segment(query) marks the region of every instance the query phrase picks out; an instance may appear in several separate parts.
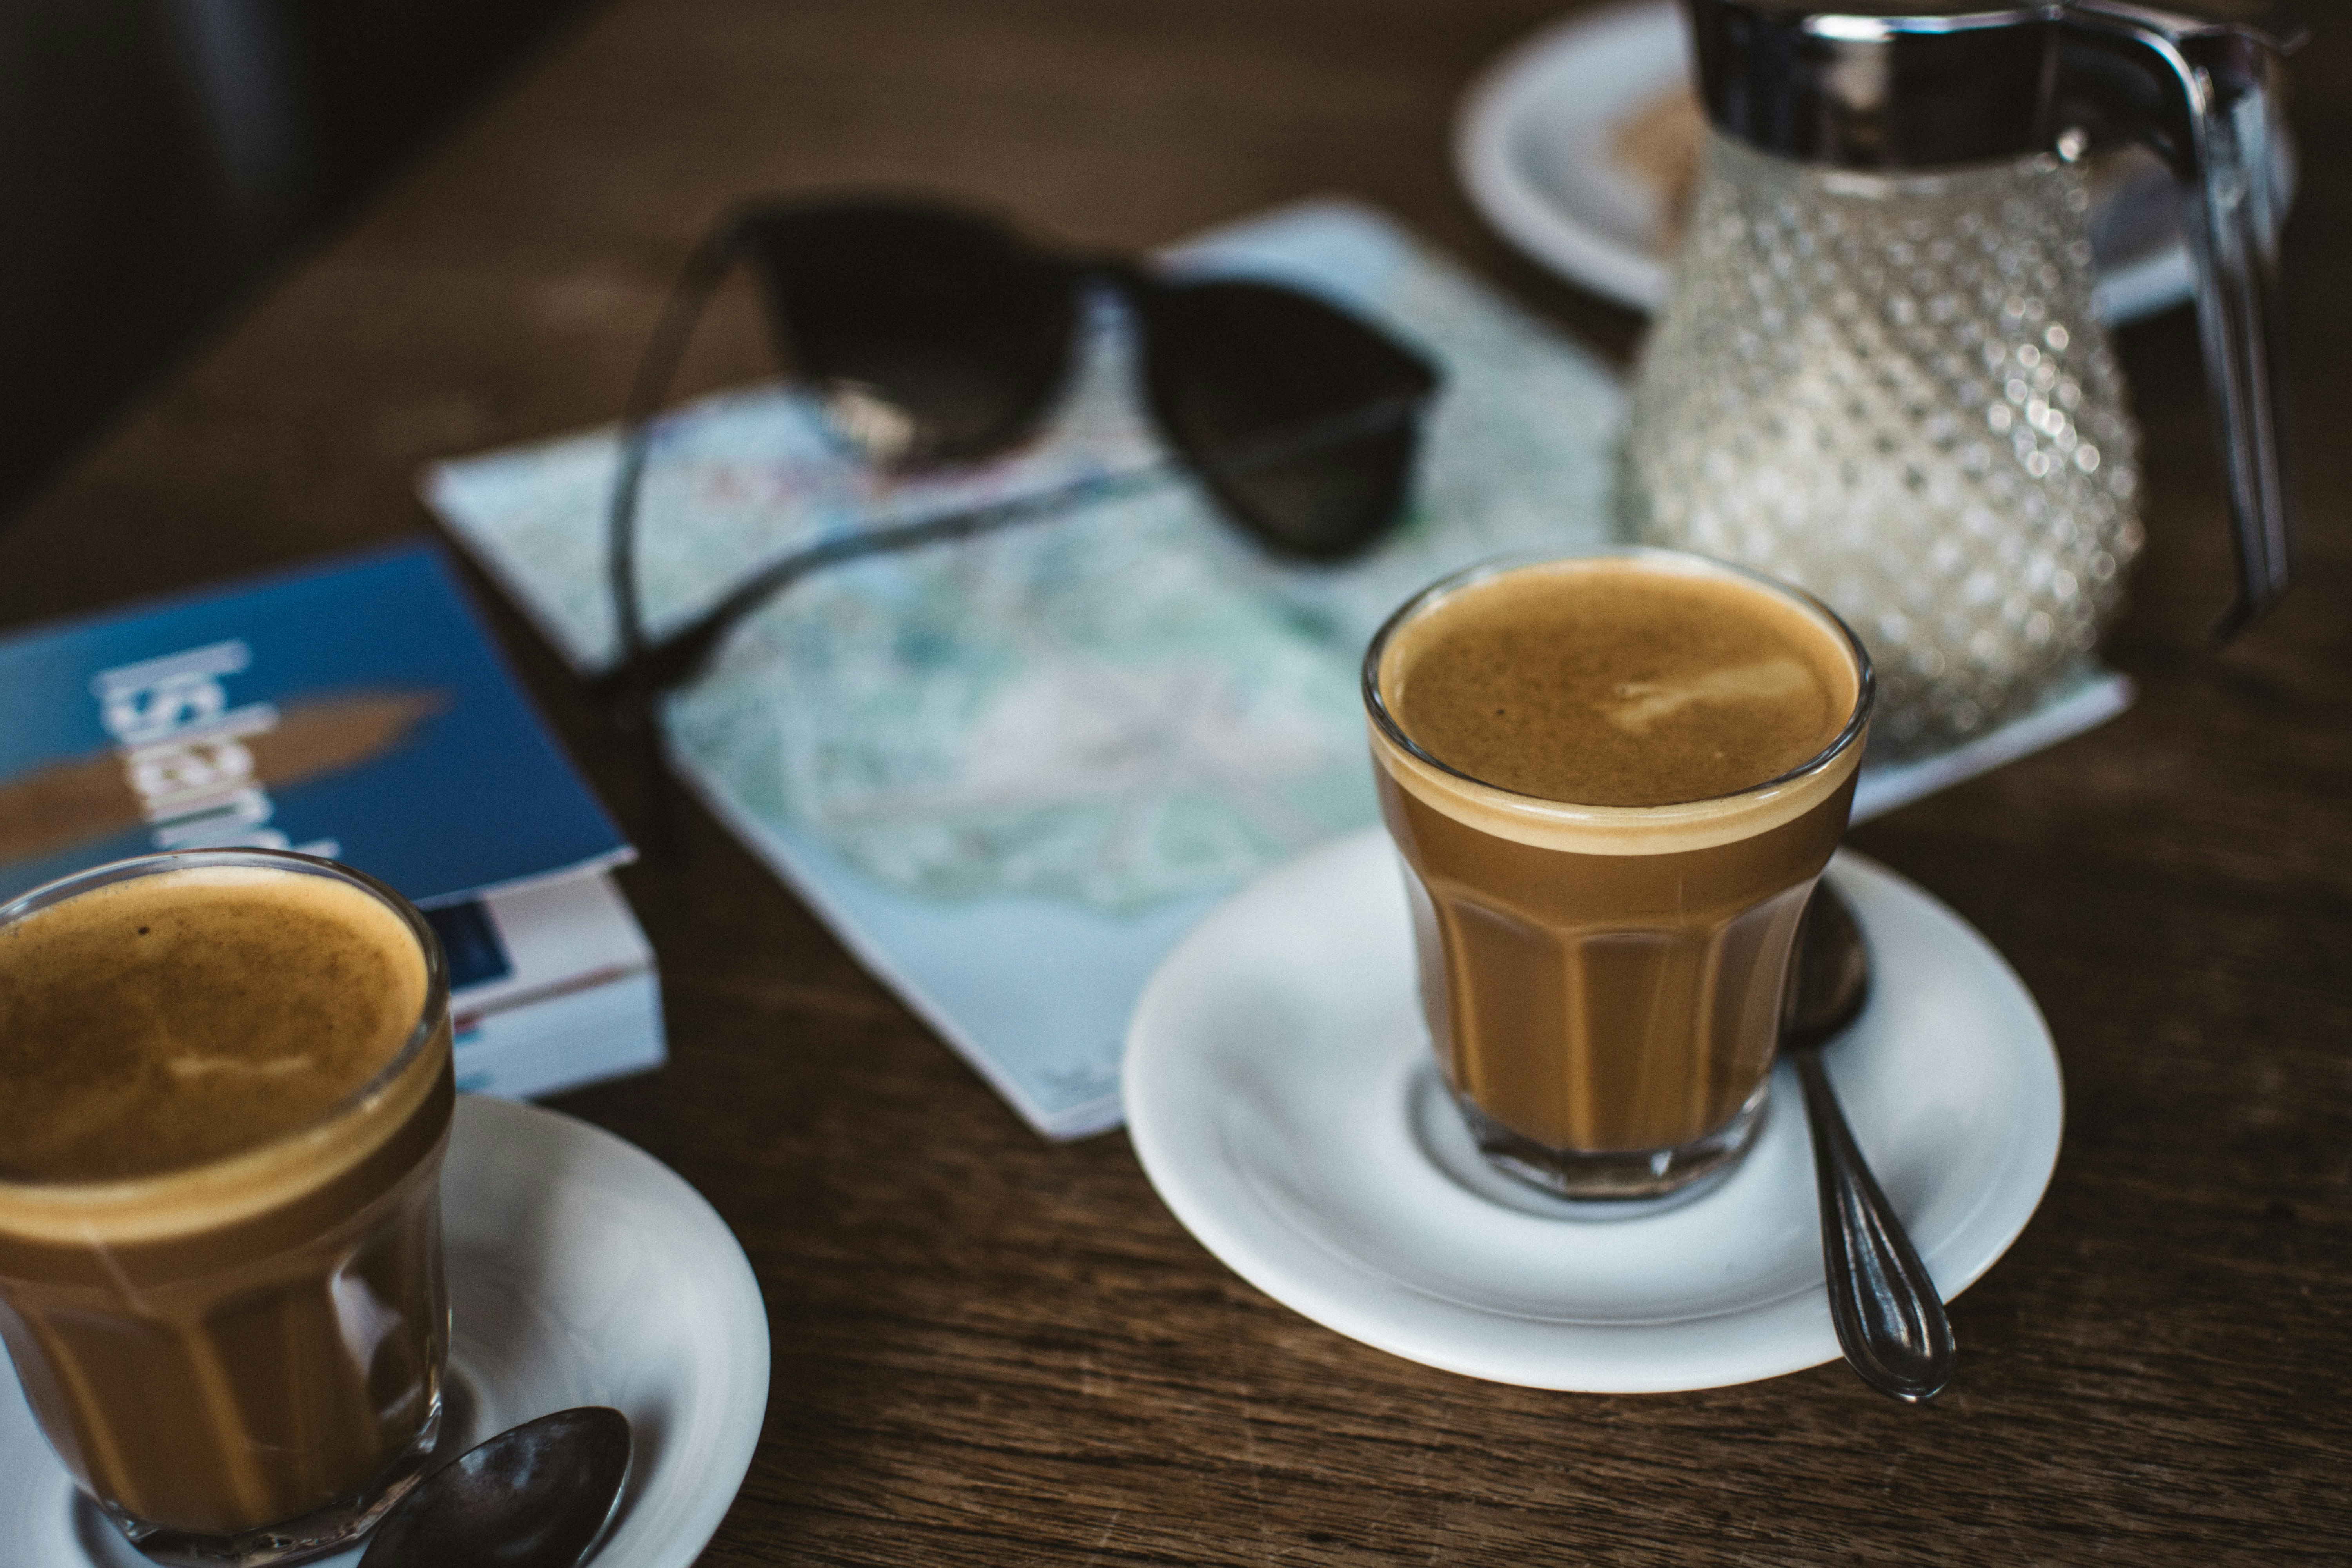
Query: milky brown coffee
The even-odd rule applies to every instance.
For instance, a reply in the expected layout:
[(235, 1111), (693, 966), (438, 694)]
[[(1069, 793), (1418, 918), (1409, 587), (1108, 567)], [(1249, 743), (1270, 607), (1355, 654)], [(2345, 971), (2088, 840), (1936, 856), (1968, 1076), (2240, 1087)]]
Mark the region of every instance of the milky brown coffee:
[(447, 1326), (438, 1239), (437, 1171), (453, 1106), (446, 1021), (418, 932), (403, 912), (352, 880), (262, 864), (207, 864), (100, 884), (0, 925), (0, 1325), (37, 1416), (78, 1480), (133, 1531), (229, 1537), (362, 1493), (426, 1436), (436, 1413)]
[(1782, 976), (1804, 900), (1843, 829), (1852, 795), (1866, 680), (1860, 650), (1835, 619), (1801, 596), (1696, 558), (1643, 552), (1518, 567), (1442, 584), (1391, 621), (1367, 660), (1367, 691), (1384, 815), (1410, 871), (1427, 1021), (1457, 1097), (1488, 1154), (1570, 1196), (1653, 1195), (1736, 1156), (1751, 1129), (1774, 1048)]

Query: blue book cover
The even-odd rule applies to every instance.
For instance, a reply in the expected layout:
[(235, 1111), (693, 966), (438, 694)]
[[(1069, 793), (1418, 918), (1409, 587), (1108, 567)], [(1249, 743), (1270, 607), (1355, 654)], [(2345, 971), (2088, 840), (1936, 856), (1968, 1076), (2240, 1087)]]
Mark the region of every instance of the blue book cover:
[(480, 893), (622, 863), (634, 854), (511, 679), (436, 547), (420, 543), (371, 552), (0, 637), (0, 901), (87, 866), (155, 850), (236, 845), (289, 848), (331, 857), (380, 878), (425, 908), (463, 904)]

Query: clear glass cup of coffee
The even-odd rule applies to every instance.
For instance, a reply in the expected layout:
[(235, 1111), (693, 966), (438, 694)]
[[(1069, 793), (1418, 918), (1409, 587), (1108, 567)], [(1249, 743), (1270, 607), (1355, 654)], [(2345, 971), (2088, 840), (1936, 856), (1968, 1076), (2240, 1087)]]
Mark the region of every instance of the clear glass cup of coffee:
[(1489, 563), (1437, 582), (1402, 606), (1373, 638), (1363, 664), (1363, 691), (1383, 816), (1406, 868), (1425, 1022), (1457, 1104), (1484, 1155), (1499, 1169), (1597, 1213), (1628, 1213), (1693, 1195), (1734, 1167), (1761, 1127), (1789, 961), (1806, 900), (1844, 830), (1873, 703), (1874, 679), (1863, 644), (1832, 610), (1807, 594), (1743, 568), (1679, 552), (1633, 547), (1573, 557)]
[(431, 926), (394, 889), (339, 865), (288, 852), (189, 850), (120, 862), (48, 884), (0, 908), (0, 1329), (37, 1424), (75, 1481), (144, 1553), (163, 1563), (252, 1567), (298, 1562), (350, 1545), (415, 1480), (437, 1436), (450, 1325), (441, 1245), (438, 1179), (454, 1105), (447, 974)]

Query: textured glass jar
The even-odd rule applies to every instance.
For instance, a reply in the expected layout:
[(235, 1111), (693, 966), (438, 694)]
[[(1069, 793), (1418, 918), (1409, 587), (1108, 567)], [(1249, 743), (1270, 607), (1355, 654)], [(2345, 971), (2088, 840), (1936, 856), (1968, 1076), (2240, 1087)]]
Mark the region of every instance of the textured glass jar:
[(1707, 163), (1667, 305), (1638, 369), (1620, 497), (1641, 539), (1745, 563), (1805, 588), (1833, 606), (1866, 641), (1882, 685), (1873, 745), (1899, 755), (1961, 742), (2021, 710), (2071, 661), (2088, 652), (2121, 602), (2125, 574), (2143, 539), (2135, 506), (2137, 443), (2121, 378), (2090, 301), (2095, 275), (2084, 222), (2089, 195), (2081, 166), (2053, 154), (1928, 174), (1867, 174), (1791, 162), (1710, 132)]

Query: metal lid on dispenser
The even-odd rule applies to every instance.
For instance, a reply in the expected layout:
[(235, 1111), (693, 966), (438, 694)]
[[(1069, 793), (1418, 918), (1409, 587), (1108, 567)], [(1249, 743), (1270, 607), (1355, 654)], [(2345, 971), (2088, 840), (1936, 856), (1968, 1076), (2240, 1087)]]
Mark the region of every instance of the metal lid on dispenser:
[(1802, 161), (1853, 169), (1916, 169), (2012, 158), (2050, 148), (2056, 133), (2045, 118), (2055, 38), (2043, 7), (1888, 3), (1846, 7), (1792, 0), (1687, 0), (1703, 104), (1716, 129), (1767, 152)]
[(2255, 0), (2192, 0), (2197, 15), (2132, 0), (2056, 0), (2006, 5), (1942, 0), (1684, 0), (1691, 23), (1701, 99), (1715, 128), (1761, 150), (1808, 163), (1853, 169), (1907, 170), (1985, 162), (2047, 151), (2081, 114), (2059, 79), (2074, 73), (2061, 61), (2070, 29), (2115, 24), (2174, 39), (2231, 36), (2273, 49), (2291, 48), (2301, 31), (2277, 6)]

